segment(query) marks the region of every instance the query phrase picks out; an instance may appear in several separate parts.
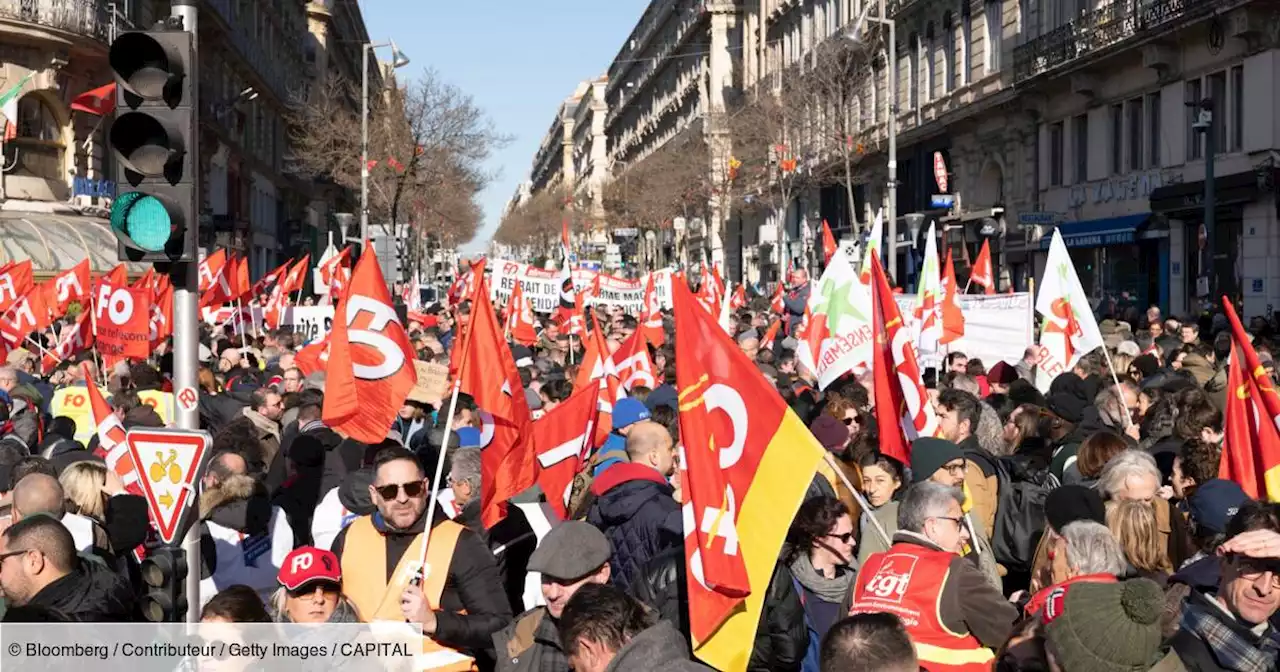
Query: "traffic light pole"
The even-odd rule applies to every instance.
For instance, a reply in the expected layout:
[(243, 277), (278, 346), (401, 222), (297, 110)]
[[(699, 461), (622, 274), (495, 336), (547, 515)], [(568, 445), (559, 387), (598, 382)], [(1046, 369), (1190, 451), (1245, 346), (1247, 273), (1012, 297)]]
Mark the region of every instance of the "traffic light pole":
[[(198, 294), (198, 262), (172, 263), (171, 279), (174, 290), (173, 319), (173, 382), (175, 391), (197, 389), (199, 333)], [(187, 532), (182, 544), (188, 567), (185, 580), (185, 593), (187, 605), (186, 622), (195, 623), (199, 621), (201, 603), (200, 594), (200, 548), (199, 525), (193, 523)], [(186, 73), (193, 85), (193, 92), (199, 89), (193, 84), (198, 82), (198, 20), (196, 0), (171, 0), (171, 16), (182, 19), (183, 30), (191, 33), (196, 57), (191, 64), (191, 72)], [(200, 429), (197, 409), (184, 410), (183, 404), (175, 404), (177, 428), (195, 430)], [(197, 205), (201, 180), (198, 172), (200, 161), (192, 161), (195, 171), (194, 180)], [(199, 218), (187, 223), (189, 235), (198, 238)], [(199, 104), (193, 106), (193, 128), (199, 129)], [(198, 152), (198, 143), (194, 140), (187, 151)]]

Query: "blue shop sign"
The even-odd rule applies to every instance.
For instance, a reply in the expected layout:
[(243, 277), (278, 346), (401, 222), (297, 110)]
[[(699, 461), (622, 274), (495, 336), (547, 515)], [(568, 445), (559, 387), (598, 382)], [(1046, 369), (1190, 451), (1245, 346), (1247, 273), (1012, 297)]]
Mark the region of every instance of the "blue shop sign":
[[(1081, 248), (1126, 244), (1135, 242), (1136, 229), (1149, 218), (1150, 213), (1137, 214), (1077, 222), (1063, 223), (1057, 227), (1066, 246)], [(1045, 235), (1039, 243), (1042, 250), (1049, 249), (1052, 239), (1052, 235)]]
[(116, 192), (115, 182), (108, 180), (96, 180), (83, 177), (76, 177), (73, 181), (73, 195), (77, 196), (98, 197), (114, 198)]

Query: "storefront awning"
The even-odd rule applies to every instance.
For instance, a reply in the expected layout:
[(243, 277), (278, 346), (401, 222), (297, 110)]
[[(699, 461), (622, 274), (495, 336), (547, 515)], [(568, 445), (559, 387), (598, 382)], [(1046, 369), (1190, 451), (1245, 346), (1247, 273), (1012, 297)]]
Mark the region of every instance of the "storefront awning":
[[(37, 279), (47, 278), (61, 271), (71, 268), (84, 259), (89, 259), (92, 273), (96, 275), (109, 271), (119, 263), (116, 256), (117, 242), (107, 221), (87, 216), (16, 212), (2, 212), (0, 216), (0, 264), (30, 259)], [(141, 274), (150, 264), (126, 263), (130, 276)]]
[[(1067, 247), (1098, 247), (1117, 244), (1129, 244), (1135, 241), (1136, 230), (1151, 216), (1148, 212), (1138, 214), (1076, 222), (1063, 223), (1057, 227), (1060, 232)], [(1049, 249), (1052, 239), (1052, 234), (1046, 234), (1040, 241), (1040, 249), (1045, 250)]]

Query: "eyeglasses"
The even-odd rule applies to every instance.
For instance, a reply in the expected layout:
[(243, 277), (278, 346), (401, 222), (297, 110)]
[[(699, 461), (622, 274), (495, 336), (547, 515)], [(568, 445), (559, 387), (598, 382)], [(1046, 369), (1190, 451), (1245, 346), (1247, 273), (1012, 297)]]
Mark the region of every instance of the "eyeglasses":
[(854, 536), (854, 533), (852, 531), (841, 534), (832, 534), (826, 535), (834, 539), (836, 539), (845, 544), (850, 543)]
[(956, 524), (957, 529), (964, 529), (964, 521), (963, 517), (934, 516), (933, 518), (937, 519), (946, 520), (950, 521)]
[(1244, 578), (1253, 580), (1265, 573), (1271, 573), (1271, 584), (1276, 587), (1280, 587), (1280, 561), (1273, 559), (1253, 558), (1237, 554), (1233, 554), (1229, 556), (1232, 560), (1238, 573)]
[(846, 426), (850, 426), (858, 423), (858, 419), (855, 417), (846, 417), (843, 421)]
[(943, 465), (942, 469), (946, 470), (953, 475), (963, 475), (966, 471), (966, 462), (958, 462), (960, 463), (955, 463)]
[(0, 563), (3, 563), (3, 561), (11, 557), (22, 555), (28, 553), (32, 549), (22, 549), (20, 550), (11, 551), (3, 553), (0, 553)]
[(425, 491), (425, 484), (422, 480), (401, 484), (390, 484), (382, 486), (375, 486), (375, 489), (384, 500), (393, 500), (398, 496), (398, 492), (402, 489), (407, 497), (414, 498), (421, 496)]

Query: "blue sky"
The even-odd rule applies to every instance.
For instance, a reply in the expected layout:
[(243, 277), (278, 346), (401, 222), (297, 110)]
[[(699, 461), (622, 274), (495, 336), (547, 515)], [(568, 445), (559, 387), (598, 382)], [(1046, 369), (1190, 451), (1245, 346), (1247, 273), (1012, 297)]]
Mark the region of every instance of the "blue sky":
[(495, 154), (488, 167), (500, 175), (479, 199), (486, 215), (479, 240), (487, 240), (498, 224), (502, 209), (527, 175), (537, 149), (552, 122), (556, 108), (580, 82), (603, 74), (647, 6), (648, 0), (360, 0), (371, 40), (394, 39), (411, 60), (407, 74), (414, 79), (426, 68), (433, 68), (446, 80), (469, 92), (493, 120), (498, 130), (515, 138), (506, 148)]

